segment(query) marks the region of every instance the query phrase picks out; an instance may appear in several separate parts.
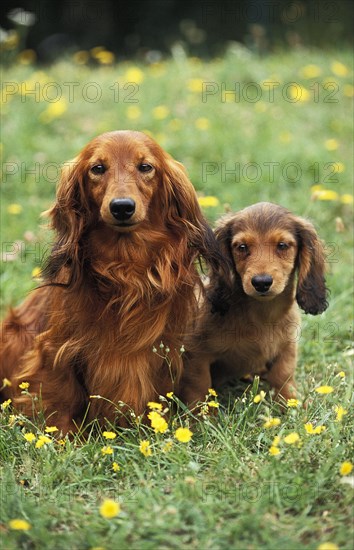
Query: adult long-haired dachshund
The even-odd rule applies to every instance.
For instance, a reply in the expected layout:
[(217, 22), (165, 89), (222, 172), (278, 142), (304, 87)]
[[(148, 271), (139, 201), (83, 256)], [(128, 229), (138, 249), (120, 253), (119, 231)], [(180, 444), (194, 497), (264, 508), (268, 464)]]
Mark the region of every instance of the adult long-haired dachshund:
[[(11, 388), (5, 388), (4, 398), (12, 397), (16, 407), (26, 414), (32, 414), (33, 396), (37, 396), (47, 418), (65, 433), (81, 422), (90, 403), (87, 419), (99, 418), (125, 423), (123, 414), (117, 421), (115, 404), (123, 402), (138, 415), (143, 413), (147, 402), (175, 388), (181, 376), (182, 364), (180, 349), (184, 342), (185, 330), (195, 312), (194, 292), (200, 278), (194, 262), (201, 255), (213, 269), (218, 269), (220, 256), (215, 239), (200, 210), (195, 191), (182, 165), (174, 160), (153, 140), (142, 132), (118, 131), (101, 135), (91, 141), (72, 162), (64, 167), (57, 191), (57, 199), (49, 214), (56, 235), (54, 247), (43, 271), (44, 282), (22, 305), (10, 311), (2, 327), (0, 380), (7, 377), (12, 383)], [(15, 395), (21, 381), (28, 382), (30, 395)], [(161, 341), (169, 351), (168, 360), (153, 351), (154, 345), (158, 350)], [(90, 395), (100, 395), (102, 399), (90, 399)]]
[(247, 374), (264, 374), (280, 400), (295, 397), (296, 389), (294, 375), (297, 358), (297, 343), (300, 332), (300, 317), (298, 305), (307, 313), (314, 315), (321, 313), (327, 308), (326, 290), (324, 276), (325, 265), (324, 250), (312, 224), (304, 219), (275, 204), (263, 202), (251, 206), (235, 214), (225, 215), (217, 225), (215, 234), (226, 258), (230, 260), (230, 270), (228, 279), (219, 274), (211, 274), (193, 336), (186, 344), (185, 371), (181, 395), (190, 405), (203, 400), (209, 388), (231, 378), (240, 378)]

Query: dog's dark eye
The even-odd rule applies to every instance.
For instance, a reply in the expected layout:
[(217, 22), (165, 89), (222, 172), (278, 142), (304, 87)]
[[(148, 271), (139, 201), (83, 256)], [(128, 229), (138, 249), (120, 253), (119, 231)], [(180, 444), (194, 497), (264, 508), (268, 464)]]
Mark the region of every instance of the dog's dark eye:
[(242, 253), (247, 253), (248, 251), (249, 250), (247, 245), (245, 244), (240, 244), (237, 246), (237, 250)]
[(103, 174), (106, 170), (105, 166), (101, 164), (97, 165), (96, 165), (91, 168), (91, 172), (96, 175), (98, 175)]
[(280, 242), (277, 244), (277, 248), (279, 251), (283, 251), (289, 248), (289, 246), (284, 242)]
[(138, 166), (138, 170), (141, 172), (151, 172), (149, 171), (153, 170), (153, 166), (147, 163), (142, 163)]

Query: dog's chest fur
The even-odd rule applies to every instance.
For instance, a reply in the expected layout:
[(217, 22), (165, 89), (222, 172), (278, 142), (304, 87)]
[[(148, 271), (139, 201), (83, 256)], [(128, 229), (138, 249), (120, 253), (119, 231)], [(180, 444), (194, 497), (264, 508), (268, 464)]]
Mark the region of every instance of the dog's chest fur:
[(290, 342), (296, 343), (300, 335), (300, 317), (297, 305), (294, 301), (287, 309), (270, 307), (265, 303), (258, 308), (247, 309), (247, 307), (243, 307), (238, 310), (231, 310), (223, 316), (218, 316), (218, 322), (211, 322), (208, 328), (200, 335), (205, 352), (214, 355), (218, 364), (222, 364), (224, 370), (232, 370), (233, 374), (241, 375), (261, 373), (271, 369), (272, 365), (277, 358), (281, 350)]

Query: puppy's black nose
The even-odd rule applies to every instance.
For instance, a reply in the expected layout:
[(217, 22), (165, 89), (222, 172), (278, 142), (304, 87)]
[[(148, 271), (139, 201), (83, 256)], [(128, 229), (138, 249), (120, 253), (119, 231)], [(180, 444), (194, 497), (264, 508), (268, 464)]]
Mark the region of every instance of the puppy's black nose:
[(266, 274), (264, 275), (260, 275), (254, 276), (251, 280), (251, 282), (254, 288), (260, 293), (267, 292), (271, 286), (273, 282), (273, 280), (271, 276)]
[(129, 219), (134, 214), (135, 210), (135, 201), (129, 198), (116, 198), (111, 201), (109, 206), (111, 214), (113, 215), (116, 220), (123, 222)]

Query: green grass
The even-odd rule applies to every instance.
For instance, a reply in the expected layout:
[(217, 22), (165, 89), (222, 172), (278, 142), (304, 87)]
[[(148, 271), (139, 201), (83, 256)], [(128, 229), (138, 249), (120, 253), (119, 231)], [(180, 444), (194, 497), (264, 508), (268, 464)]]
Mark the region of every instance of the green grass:
[[(164, 148), (184, 163), (199, 194), (217, 196), (220, 206), (204, 209), (211, 223), (228, 208), (237, 209), (262, 199), (277, 202), (314, 222), (328, 250), (328, 285), (331, 291), (330, 308), (320, 317), (303, 316), (297, 377), (302, 400), (308, 398), (308, 408), (289, 408), (283, 416), (268, 395), (259, 405), (253, 402), (254, 395), (267, 386), (239, 384), (220, 395), (220, 414), (215, 418), (194, 419), (184, 410), (172, 417), (168, 431), (162, 435), (143, 425), (119, 431), (116, 439), (107, 441), (96, 426), (87, 440), (79, 436), (61, 445), (54, 440), (38, 449), (35, 444), (45, 425), (9, 416), (13, 411), (6, 409), (1, 416), (0, 448), (1, 474), (0, 539), (4, 548), (101, 548), (281, 549), (316, 549), (323, 542), (334, 542), (341, 550), (353, 548), (352, 489), (349, 476), (340, 476), (341, 463), (353, 459), (353, 439), (351, 341), (352, 204), (344, 197), (352, 194), (352, 72), (350, 52), (323, 53), (317, 50), (275, 54), (261, 60), (241, 48), (208, 63), (182, 57), (154, 67), (139, 66), (143, 79), (137, 86), (123, 87), (142, 76), (127, 63), (111, 67), (75, 66), (69, 59), (45, 68), (15, 65), (2, 74), (9, 93), (3, 108), (2, 252), (4, 260), (1, 273), (2, 309), (21, 301), (33, 286), (32, 271), (41, 261), (51, 239), (38, 216), (54, 201), (57, 166), (74, 156), (94, 136), (105, 131), (128, 128), (150, 131)], [(121, 503), (121, 512), (115, 519), (102, 518), (98, 509), (106, 497)], [(283, 98), (290, 82), (296, 82), (308, 91), (307, 101), (292, 102)], [(275, 82), (273, 103), (264, 87), (260, 101), (248, 101), (253, 90), (249, 83)], [(50, 120), (47, 110), (54, 92), (64, 94), (63, 112)], [(189, 425), (194, 434), (190, 443), (180, 443), (173, 437), (176, 427)], [(331, 200), (314, 200), (312, 185), (335, 192)], [(9, 92), (22, 82), (31, 90), (37, 81), (37, 96)], [(32, 525), (29, 531), (12, 530), (9, 521), (23, 518)], [(311, 64), (318, 66), (321, 75), (308, 79), (301, 74), (304, 66)], [(222, 83), (227, 90), (240, 88), (236, 101), (222, 101)], [(146, 458), (139, 450), (140, 441), (149, 439), (153, 454)], [(275, 434), (282, 436), (277, 457), (268, 453)], [(304, 423), (327, 427), (321, 434), (308, 435)], [(212, 83), (208, 89), (216, 93), (203, 98), (197, 80)], [(281, 425), (266, 429), (263, 424), (269, 416), (281, 418)], [(283, 438), (291, 432), (299, 433), (300, 444), (287, 444)], [(313, 390), (323, 384), (334, 387), (334, 392), (322, 396)], [(334, 407), (341, 405), (349, 412), (337, 423)], [(169, 108), (164, 119), (156, 118), (156, 106)], [(114, 455), (102, 455), (102, 446), (111, 445)], [(23, 437), (27, 431), (37, 435), (31, 444)], [(89, 101), (99, 89), (103, 95), (97, 102)], [(174, 441), (169, 452), (162, 452), (168, 440)], [(21, 206), (21, 212), (13, 214), (13, 204)], [(114, 460), (121, 468), (117, 473), (112, 470)], [(331, 175), (335, 164), (341, 170)]]

